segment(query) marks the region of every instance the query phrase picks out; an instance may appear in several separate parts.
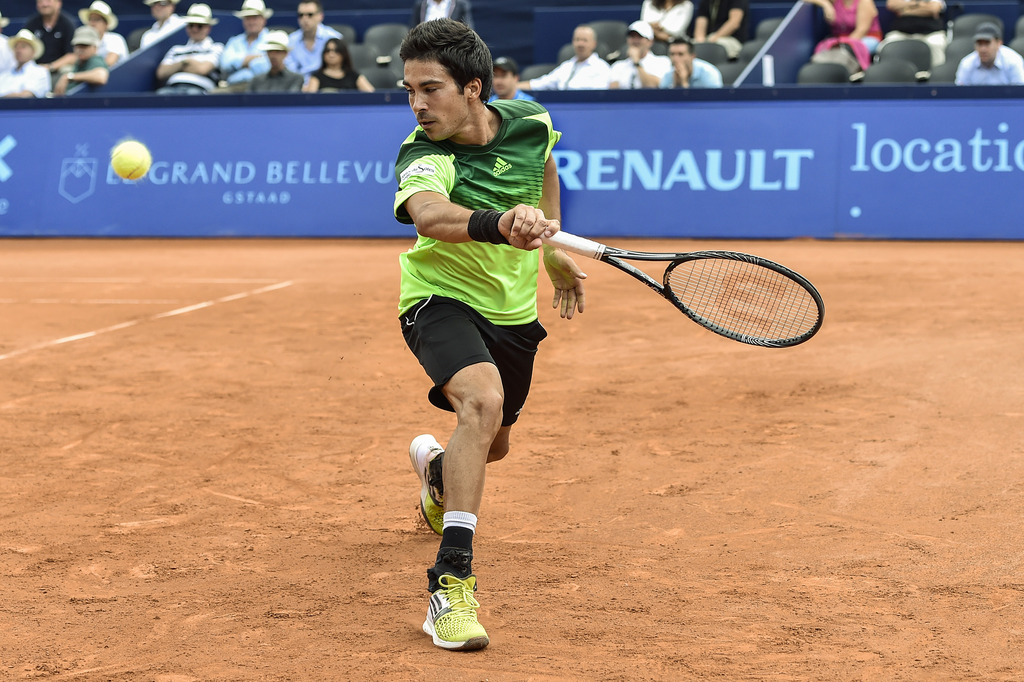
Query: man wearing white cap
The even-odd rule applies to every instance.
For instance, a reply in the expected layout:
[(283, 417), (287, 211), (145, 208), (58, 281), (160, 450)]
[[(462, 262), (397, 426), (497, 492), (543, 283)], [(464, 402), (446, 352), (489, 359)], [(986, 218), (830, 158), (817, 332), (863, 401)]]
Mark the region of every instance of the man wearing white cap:
[(185, 20), (174, 11), (179, 0), (146, 0), (146, 4), (150, 7), (151, 14), (155, 20), (154, 25), (141, 36), (140, 49), (144, 49), (181, 27), (185, 25)]
[(0, 97), (45, 97), (50, 90), (51, 80), (48, 70), (35, 62), (43, 52), (42, 42), (31, 32), (23, 29), (8, 41), (4, 39), (3, 44), (12, 50), (15, 63), (14, 69), (0, 74)]
[(91, 26), (97, 33), (100, 39), (97, 54), (102, 57), (109, 67), (113, 67), (119, 60), (127, 58), (128, 50), (125, 39), (119, 34), (113, 32), (118, 24), (118, 20), (107, 3), (102, 0), (94, 0), (89, 7), (79, 11), (79, 17), (83, 25)]
[(264, 93), (300, 92), (304, 82), (302, 75), (289, 70), (285, 67), (285, 60), (290, 50), (288, 34), (283, 31), (270, 31), (259, 45), (259, 49), (265, 51), (270, 65), (269, 70), (265, 73), (255, 76), (248, 84), (248, 91)]
[(264, 0), (244, 0), (240, 11), (234, 13), (242, 22), (244, 32), (229, 39), (225, 45), (220, 64), (221, 74), (231, 86), (250, 82), (255, 76), (267, 73), (271, 67), (266, 52), (259, 47), (268, 32), (266, 28), (267, 21), (273, 14), (273, 10), (266, 8)]
[(665, 74), (672, 70), (672, 63), (668, 57), (654, 54), (650, 51), (654, 38), (653, 28), (646, 21), (634, 21), (628, 28), (627, 40), (628, 46), (626, 58), (612, 64), (609, 88), (614, 89), (628, 89), (657, 88)]
[(159, 94), (205, 94), (216, 88), (219, 74), (217, 72), (224, 45), (215, 42), (209, 37), (211, 26), (219, 22), (213, 18), (211, 8), (206, 3), (196, 3), (191, 6), (184, 18), (189, 39), (187, 43), (171, 47), (157, 68), (156, 74), (158, 82), (166, 83), (155, 92)]

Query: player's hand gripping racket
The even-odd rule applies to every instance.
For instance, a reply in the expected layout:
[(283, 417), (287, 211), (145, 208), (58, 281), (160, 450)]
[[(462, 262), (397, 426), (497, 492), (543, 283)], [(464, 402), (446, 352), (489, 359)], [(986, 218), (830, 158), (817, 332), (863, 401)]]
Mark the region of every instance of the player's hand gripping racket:
[[(823, 321), (824, 305), (821, 297), (813, 285), (801, 275), (772, 261), (748, 254), (728, 251), (702, 251), (687, 253), (652, 253), (623, 250), (561, 231), (543, 241), (552, 246), (608, 263), (646, 284), (672, 303), (692, 320), (715, 333), (740, 342), (764, 347), (788, 347), (807, 341), (817, 332)], [(668, 262), (662, 283), (621, 259)]]

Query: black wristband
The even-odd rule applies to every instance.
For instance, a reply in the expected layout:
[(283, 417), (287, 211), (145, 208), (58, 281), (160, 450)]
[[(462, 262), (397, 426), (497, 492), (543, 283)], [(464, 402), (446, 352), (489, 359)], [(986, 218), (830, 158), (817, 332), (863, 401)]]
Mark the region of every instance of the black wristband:
[(503, 212), (495, 210), (477, 210), (472, 213), (468, 225), (468, 235), (472, 240), (497, 244), (510, 244), (499, 230), (498, 225)]

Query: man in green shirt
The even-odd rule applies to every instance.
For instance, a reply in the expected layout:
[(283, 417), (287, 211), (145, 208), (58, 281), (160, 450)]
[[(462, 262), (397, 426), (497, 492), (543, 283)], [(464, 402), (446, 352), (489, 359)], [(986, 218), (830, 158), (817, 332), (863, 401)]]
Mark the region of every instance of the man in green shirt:
[(396, 163), (397, 191), (393, 210), (398, 221), (415, 224), (418, 235), (415, 245), (401, 256), (400, 320), (405, 340), (434, 384), (428, 395), (432, 405), (457, 413), (457, 425), (444, 448), (429, 434), (415, 438), (409, 453), (421, 483), (421, 510), (429, 525), (442, 536), (434, 567), (428, 570), (429, 607), (423, 628), (438, 646), (448, 649), (480, 649), (490, 642), (477, 618), (476, 579), (472, 572), (472, 542), (483, 492), (486, 463), (502, 459), (509, 451), (509, 434), (528, 395), (537, 345), (547, 335), (537, 318), (536, 301), (540, 259), (554, 287), (553, 305), (566, 320), (584, 308), (583, 274), (573, 260), (560, 250), (543, 245), (543, 238), (560, 230), (559, 181), (551, 150), (559, 137), (546, 110), (534, 101), (502, 100), (487, 105), (493, 74), (490, 51), (476, 33), (460, 22), (440, 18), (419, 24), (408, 33), (400, 49), (409, 101), (419, 125), (401, 145)]
[(98, 33), (91, 26), (81, 26), (75, 30), (72, 40), (76, 60), (71, 71), (62, 75), (56, 83), (53, 89), (53, 95), (64, 95), (70, 87), (83, 83), (96, 87), (107, 84), (109, 74), (109, 68), (104, 59), (97, 54), (100, 41)]

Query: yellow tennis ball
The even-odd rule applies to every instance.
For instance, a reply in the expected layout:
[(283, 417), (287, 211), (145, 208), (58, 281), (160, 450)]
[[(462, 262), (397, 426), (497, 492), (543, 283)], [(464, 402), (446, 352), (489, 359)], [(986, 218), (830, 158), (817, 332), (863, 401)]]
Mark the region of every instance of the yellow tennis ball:
[(120, 143), (111, 150), (111, 165), (115, 172), (122, 178), (132, 180), (137, 180), (145, 176), (151, 166), (152, 158), (148, 148), (140, 142), (133, 140), (129, 140)]

